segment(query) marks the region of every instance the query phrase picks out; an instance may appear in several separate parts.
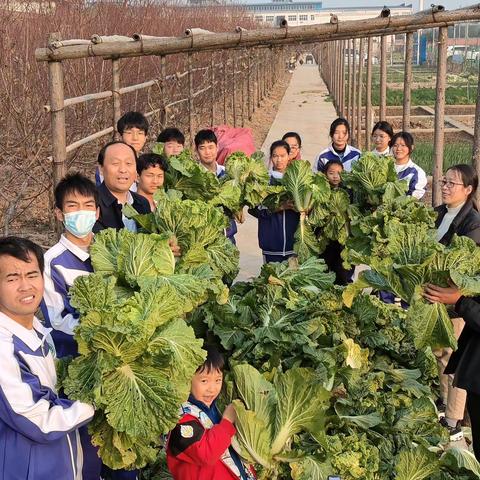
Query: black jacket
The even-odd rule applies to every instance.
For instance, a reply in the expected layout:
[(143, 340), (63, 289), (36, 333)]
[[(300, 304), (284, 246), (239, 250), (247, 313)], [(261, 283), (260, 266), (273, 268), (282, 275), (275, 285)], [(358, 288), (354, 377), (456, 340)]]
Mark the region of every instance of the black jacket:
[[(116, 197), (109, 191), (104, 182), (98, 187), (100, 215), (93, 228), (93, 232), (97, 233), (102, 230), (108, 228), (114, 228), (118, 230), (124, 228), (124, 225), (122, 217), (122, 205), (119, 204)], [(134, 192), (130, 192), (133, 198), (133, 208), (140, 214), (151, 213), (150, 205), (147, 199), (140, 195)]]
[(480, 297), (461, 297), (455, 306), (455, 310), (459, 317), (464, 319), (465, 325), (458, 341), (458, 349), (451, 356), (444, 373), (449, 374), (455, 373), (454, 385), (463, 389), (480, 395)]
[[(461, 236), (466, 236), (470, 238), (480, 245), (480, 213), (474, 208), (472, 201), (468, 200), (454, 219), (445, 235), (440, 240), (440, 244), (449, 245), (454, 234)], [(435, 225), (438, 229), (447, 211), (447, 208), (444, 204), (434, 209), (437, 213), (437, 219)]]

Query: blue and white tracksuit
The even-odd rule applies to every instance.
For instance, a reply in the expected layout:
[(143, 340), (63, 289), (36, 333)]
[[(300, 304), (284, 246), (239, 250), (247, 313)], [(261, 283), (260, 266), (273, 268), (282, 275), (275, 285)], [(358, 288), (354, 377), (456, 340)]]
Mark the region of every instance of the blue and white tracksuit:
[[(63, 234), (59, 242), (49, 249), (44, 255), (45, 263), (44, 279), (45, 283), (44, 297), (40, 306), (44, 317), (46, 326), (52, 329), (51, 335), (54, 341), (58, 357), (73, 356), (78, 356), (78, 347), (74, 337), (74, 330), (79, 321), (79, 313), (70, 305), (69, 291), (76, 278), (83, 275), (87, 275), (93, 272), (89, 253), (71, 242)], [(79, 429), (80, 438), (84, 454), (83, 473), (83, 480), (99, 480), (102, 468), (102, 462), (98, 456), (97, 449), (91, 444), (91, 440), (86, 426)], [(110, 473), (113, 479), (136, 479), (137, 471), (125, 472), (121, 470)]]
[[(235, 220), (231, 218), (230, 220), (230, 224), (227, 228), (225, 232), (226, 237), (235, 245), (236, 245), (235, 235), (238, 231), (237, 226)], [(221, 178), (226, 175), (225, 171), (225, 167), (222, 165), (217, 164), (216, 169), (216, 174), (217, 178)]]
[[(296, 254), (293, 249), (295, 233), (299, 224), (300, 214), (293, 210), (284, 210), (276, 212), (272, 212), (265, 207), (261, 206), (249, 210), (249, 213), (258, 219), (258, 235), (259, 245), (262, 251), (265, 263), (270, 262), (281, 262)], [(277, 180), (281, 179), (284, 175), (279, 172), (271, 171), (270, 183), (275, 184)]]
[(407, 163), (403, 165), (399, 165), (395, 164), (395, 169), (397, 173), (398, 179), (402, 180), (404, 179), (408, 181), (408, 188), (407, 195), (412, 196), (418, 199), (422, 198), (425, 194), (427, 183), (427, 177), (425, 172), (422, 168), (417, 165), (410, 159)]
[(335, 150), (332, 143), (331, 145), (322, 151), (317, 157), (314, 163), (314, 171), (319, 172), (323, 172), (325, 166), (329, 161), (334, 160), (340, 160), (343, 164), (344, 170), (348, 172), (351, 171), (352, 164), (358, 160), (361, 154), (361, 151), (351, 145), (347, 145), (344, 152), (340, 153)]
[(35, 317), (32, 330), (27, 329), (4, 314), (0, 313), (0, 477), (4, 480), (81, 480), (83, 456), (79, 438), (78, 428), (90, 421), (94, 413), (93, 407), (87, 404), (58, 397), (55, 387), (57, 380), (54, 362), (54, 346), (48, 330)]

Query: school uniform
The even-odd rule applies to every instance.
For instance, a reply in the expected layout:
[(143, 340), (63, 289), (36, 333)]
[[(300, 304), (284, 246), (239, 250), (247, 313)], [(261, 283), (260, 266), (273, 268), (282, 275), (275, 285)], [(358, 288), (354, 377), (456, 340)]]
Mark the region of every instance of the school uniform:
[[(234, 219), (230, 217), (230, 222), (229, 226), (225, 229), (225, 235), (235, 246), (236, 244), (235, 235), (238, 231), (236, 223)], [(217, 163), (216, 170), (216, 175), (219, 179), (226, 175), (225, 168), (224, 166)]]
[(405, 165), (399, 165), (395, 164), (395, 169), (399, 180), (407, 180), (408, 184), (408, 192), (405, 194), (420, 199), (424, 196), (427, 184), (427, 179), (425, 171), (410, 159)]
[(353, 164), (353, 163), (357, 161), (361, 155), (361, 151), (358, 149), (350, 145), (346, 145), (346, 149), (342, 152), (336, 151), (332, 144), (322, 151), (317, 157), (314, 163), (314, 171), (319, 172), (324, 172), (325, 165), (330, 161), (335, 160), (340, 160), (342, 163), (345, 171), (350, 172)]
[(232, 439), (236, 432), (235, 426), (228, 419), (223, 419), (214, 401), (210, 407), (199, 401), (190, 395), (189, 400), (181, 405), (179, 422), (169, 435), (167, 443), (167, 464), (174, 480), (255, 480), (255, 475), (253, 469), (241, 460), (238, 454), (231, 445)]
[(82, 466), (83, 458), (78, 428), (86, 424), (92, 419), (94, 411), (92, 406), (81, 402), (60, 398), (56, 390), (57, 379), (54, 361), (54, 348), (49, 329), (45, 327), (35, 317), (31, 331), (22, 326), (1, 312), (0, 314), (0, 478), (7, 480), (49, 480), (53, 479), (78, 480), (82, 478)]
[[(293, 210), (284, 210), (276, 212), (272, 212), (265, 207), (260, 206), (249, 210), (250, 214), (258, 219), (258, 237), (259, 245), (262, 251), (265, 263), (270, 262), (281, 262), (296, 254), (293, 248), (295, 240), (294, 236), (300, 221), (300, 214)], [(281, 173), (276, 171), (271, 171), (270, 183), (274, 184), (284, 176)]]

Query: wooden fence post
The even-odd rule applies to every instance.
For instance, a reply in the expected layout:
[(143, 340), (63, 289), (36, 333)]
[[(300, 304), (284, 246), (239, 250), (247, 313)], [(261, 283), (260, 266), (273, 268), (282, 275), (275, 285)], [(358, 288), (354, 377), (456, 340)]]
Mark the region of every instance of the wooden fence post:
[(373, 43), (373, 37), (368, 37), (367, 64), (366, 94), (365, 124), (365, 146), (366, 150), (370, 150), (371, 146), (372, 115), (372, 100), (371, 96), (372, 90), (372, 65)]
[(353, 53), (352, 68), (353, 79), (352, 90), (352, 114), (350, 128), (352, 139), (352, 143), (356, 144), (356, 139), (354, 138), (356, 133), (356, 119), (357, 97), (357, 80), (356, 65), (357, 61), (356, 56), (357, 56), (356, 51), (356, 39), (353, 39), (353, 48), (352, 55)]
[(404, 79), (404, 87), (403, 112), (402, 127), (404, 131), (410, 131), (411, 96), (412, 72), (413, 50), (413, 31), (406, 34), (405, 56)]
[(240, 71), (241, 93), (241, 126), (244, 127), (245, 123), (245, 79), (244, 58), (243, 54), (240, 58)]
[[(473, 149), (473, 153), (472, 164), (476, 171), (478, 176), (480, 177), (480, 67), (478, 73), (477, 98), (476, 102), (475, 119), (474, 132)], [(475, 199), (476, 199), (477, 206), (480, 206), (480, 189), (477, 189), (476, 195)]]
[(356, 143), (358, 148), (362, 148), (362, 100), (363, 78), (363, 73), (364, 51), (364, 38), (361, 38), (359, 42), (359, 57), (358, 80), (358, 94), (357, 117), (357, 128)]
[(387, 89), (387, 58), (386, 37), (384, 34), (381, 38), (381, 56), (380, 63), (381, 61), (380, 70), (380, 96), (379, 115), (379, 119), (382, 121), (386, 120)]
[(352, 41), (350, 38), (347, 42), (348, 65), (347, 86), (347, 110), (346, 117), (348, 121), (351, 121), (352, 111), (352, 57), (351, 59), (352, 53)]
[(445, 105), (446, 83), (447, 42), (448, 27), (439, 27), (438, 38), (437, 73), (436, 86), (435, 120), (434, 133), (434, 149), (433, 154), (434, 164), (433, 175), (432, 202), (433, 206), (437, 206), (442, 203), (441, 190), (439, 182), (443, 174), (444, 123)]
[(112, 105), (113, 113), (112, 117), (113, 123), (113, 138), (116, 138), (118, 134), (117, 129), (117, 123), (121, 116), (121, 106), (120, 83), (120, 61), (117, 57), (111, 60), (112, 64)]
[(255, 105), (254, 103), (253, 92), (251, 88), (251, 58), (249, 54), (248, 50), (246, 50), (247, 62), (247, 93), (248, 91), (247, 100), (247, 110), (248, 120), (250, 121), (252, 118), (252, 111), (254, 111)]
[(226, 85), (227, 69), (228, 58), (225, 50), (222, 55), (223, 59), (222, 72), (221, 78), (222, 84), (223, 107), (223, 123), (226, 125), (228, 121), (227, 114), (227, 89)]
[(166, 100), (166, 59), (163, 54), (160, 58), (160, 101), (160, 123), (162, 129), (166, 128), (167, 120), (167, 113), (166, 106), (168, 102)]
[(345, 117), (345, 39), (341, 43), (340, 53), (341, 57), (340, 62), (341, 62), (340, 71), (340, 83), (339, 81), (340, 89), (340, 117)]
[(237, 127), (236, 114), (236, 86), (237, 88), (236, 81), (236, 50), (232, 51), (232, 107), (233, 123), (233, 127)]
[(188, 103), (189, 127), (190, 141), (193, 142), (194, 136), (194, 106), (193, 87), (192, 54), (188, 52), (187, 56), (188, 74), (188, 96), (189, 94)]
[(215, 124), (215, 109), (216, 93), (217, 93), (215, 89), (215, 54), (216, 53), (212, 52), (211, 57), (210, 67), (211, 92), (210, 100), (211, 104), (210, 106), (211, 124), (212, 128)]

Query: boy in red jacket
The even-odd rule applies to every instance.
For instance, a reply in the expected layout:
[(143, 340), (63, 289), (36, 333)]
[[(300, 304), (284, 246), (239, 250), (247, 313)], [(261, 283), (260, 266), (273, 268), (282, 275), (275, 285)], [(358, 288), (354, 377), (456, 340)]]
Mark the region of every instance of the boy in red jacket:
[(203, 365), (196, 371), (191, 383), (191, 393), (187, 402), (181, 406), (181, 417), (178, 424), (169, 435), (167, 446), (167, 461), (168, 467), (175, 480), (256, 480), (252, 469), (243, 462), (238, 454), (231, 445), (232, 439), (236, 432), (234, 425), (236, 418), (235, 410), (231, 404), (226, 407), (222, 417), (216, 405), (216, 400), (222, 389), (224, 360), (221, 354), (215, 348), (209, 347), (207, 351), (207, 358)]

